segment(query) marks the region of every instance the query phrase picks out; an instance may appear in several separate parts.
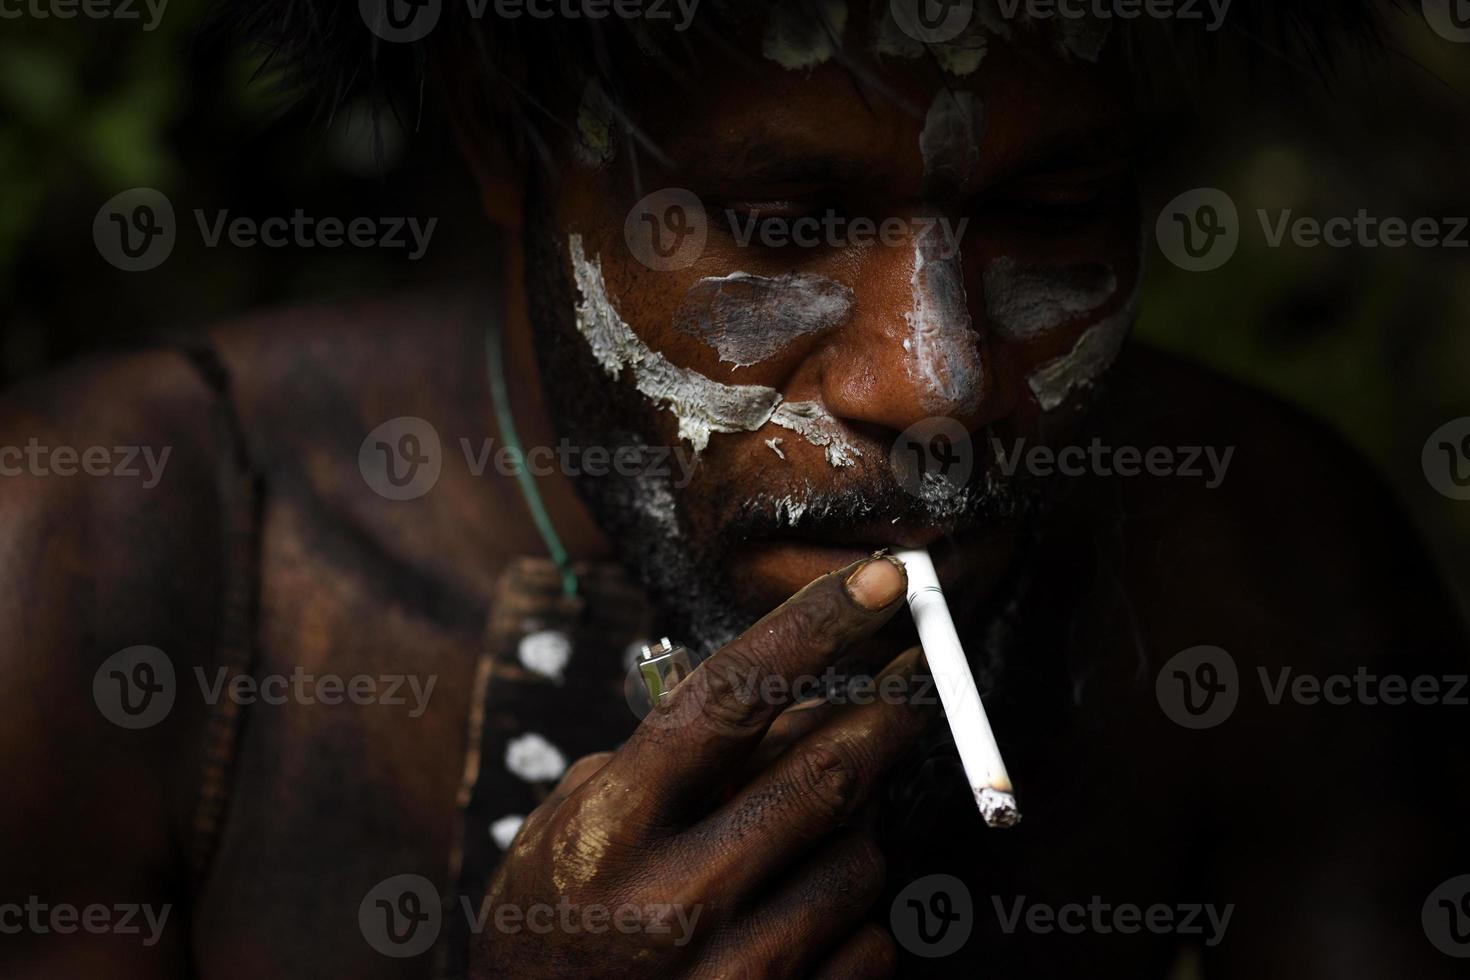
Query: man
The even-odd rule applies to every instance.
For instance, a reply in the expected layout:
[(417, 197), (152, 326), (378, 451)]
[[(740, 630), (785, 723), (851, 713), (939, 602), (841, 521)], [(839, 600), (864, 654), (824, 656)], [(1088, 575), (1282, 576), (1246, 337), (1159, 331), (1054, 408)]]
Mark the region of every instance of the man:
[[(58, 481), (34, 466), (0, 485), (5, 531), (5, 876), (6, 976), (799, 976), (1165, 976), (1192, 963), (1206, 976), (1450, 976), (1456, 962), (1428, 937), (1431, 892), (1467, 868), (1457, 709), (1280, 694), (1294, 677), (1463, 675), (1463, 635), (1439, 584), (1371, 474), (1318, 428), (1259, 396), (1123, 342), (1142, 279), (1139, 211), (1130, 176), (1131, 61), (1095, 21), (1032, 24), (983, 5), (955, 36), (937, 41), (885, 3), (711, 10), (687, 38), (646, 23), (518, 23), (441, 23), (431, 45), (378, 50), (383, 66), (414, 49), (451, 111), (489, 212), (504, 228), (504, 268), (465, 295), (273, 314), (210, 331), (205, 343), (83, 365), (8, 396), (5, 445), (170, 448), (158, 481)], [(988, 831), (975, 812), (932, 692), (904, 605), (905, 571), (883, 548), (932, 550), (1019, 793), (1023, 823)], [(1127, 478), (1095, 462), (1065, 477), (1024, 451), (1091, 446), (1234, 450), (1215, 490), (1189, 478)], [(640, 722), (627, 696), (628, 647), (667, 634), (707, 659)], [(309, 11), (297, 22), (267, 4), (256, 15), (307, 48), (357, 27), (357, 12)], [(511, 463), (562, 445), (578, 453), (530, 480)], [(361, 64), (316, 51), (328, 88)], [(794, 703), (810, 678), (836, 684), (826, 701)]]

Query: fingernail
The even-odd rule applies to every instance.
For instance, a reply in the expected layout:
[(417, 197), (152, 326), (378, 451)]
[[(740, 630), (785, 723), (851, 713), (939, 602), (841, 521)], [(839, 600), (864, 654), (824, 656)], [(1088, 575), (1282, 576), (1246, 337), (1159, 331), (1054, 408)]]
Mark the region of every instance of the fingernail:
[(906, 575), (901, 561), (891, 556), (881, 553), (863, 563), (847, 580), (845, 585), (849, 595), (863, 608), (873, 610), (885, 608), (904, 594)]

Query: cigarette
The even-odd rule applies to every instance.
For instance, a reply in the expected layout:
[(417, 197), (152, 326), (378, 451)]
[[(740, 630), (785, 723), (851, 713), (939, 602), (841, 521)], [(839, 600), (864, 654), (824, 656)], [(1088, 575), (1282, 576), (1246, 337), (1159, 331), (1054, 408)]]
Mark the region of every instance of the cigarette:
[(931, 557), (926, 550), (906, 550), (897, 555), (907, 568), (908, 586), (907, 600), (926, 658), (936, 683), (963, 767), (982, 818), (989, 827), (1011, 827), (1021, 820), (1011, 783), (940, 585)]

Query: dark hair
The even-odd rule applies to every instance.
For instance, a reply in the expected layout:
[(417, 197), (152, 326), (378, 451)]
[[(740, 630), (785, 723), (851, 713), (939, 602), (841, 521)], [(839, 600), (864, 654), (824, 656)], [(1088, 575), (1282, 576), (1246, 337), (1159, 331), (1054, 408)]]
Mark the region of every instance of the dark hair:
[[(704, 69), (696, 52), (719, 52), (732, 65), (748, 58), (725, 39), (778, 5), (823, 23), (825, 6), (842, 0), (701, 0), (687, 36), (650, 21), (613, 17), (475, 18), (472, 3), (482, 12), (498, 0), (217, 0), (215, 26), (265, 47), (267, 69), (281, 73), (287, 85), (329, 114), (351, 97), (367, 94), (390, 105), (412, 127), (426, 104), (426, 89), (436, 79), (453, 81), (444, 95), (487, 114), (488, 122), (517, 153), (540, 155), (550, 164), (548, 129), (571, 130), (573, 121), (555, 112), (556, 98), (595, 76), (606, 93), (608, 109), (635, 134), (637, 97), (621, 84), (616, 63), (630, 52), (663, 68), (675, 81), (695, 80)], [(1245, 77), (1328, 76), (1345, 56), (1369, 56), (1383, 50), (1382, 18), (1402, 0), (1233, 0), (1223, 27), (1214, 33), (1167, 21), (1120, 21), (1109, 44), (1120, 46), (1150, 90), (1172, 94), (1200, 90), (1204, 79), (1217, 79), (1221, 62), (1245, 67)], [(386, 41), (367, 26), (369, 17), (380, 16), (387, 4), (401, 4), (400, 10), (432, 4), (440, 11), (436, 28), (409, 44)], [(848, 0), (881, 14), (890, 0)], [(863, 69), (839, 55), (838, 60), (859, 76)]]

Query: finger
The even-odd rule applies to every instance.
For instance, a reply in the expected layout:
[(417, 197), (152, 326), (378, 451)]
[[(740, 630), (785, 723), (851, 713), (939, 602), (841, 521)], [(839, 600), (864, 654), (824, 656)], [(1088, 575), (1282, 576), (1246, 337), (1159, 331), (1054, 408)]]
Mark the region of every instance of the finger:
[(699, 852), (711, 878), (722, 882), (727, 895), (747, 895), (831, 832), (868, 799), (888, 769), (899, 760), (931, 720), (937, 701), (927, 679), (919, 647), (901, 654), (876, 680), (881, 696), (876, 702), (844, 711), (788, 749), (786, 753), (686, 835), (682, 846)]
[(770, 977), (804, 977), (828, 952), (863, 921), (882, 890), (885, 870), (883, 857), (874, 841), (865, 835), (852, 833), (839, 837), (810, 857), (742, 922), (737, 922), (735, 932), (740, 939), (721, 953), (746, 968), (737, 974)]
[(749, 758), (746, 768), (746, 781), (756, 773), (764, 769), (796, 742), (829, 721), (838, 713), (840, 706), (826, 700), (809, 702), (787, 710), (777, 717), (756, 749)]
[(877, 980), (894, 976), (897, 968), (896, 944), (887, 930), (875, 923), (868, 923), (847, 939), (819, 965), (812, 975), (812, 980)]
[(875, 556), (818, 579), (708, 659), (646, 717), (606, 771), (650, 817), (668, 817), (697, 801), (705, 802), (756, 747), (773, 720), (792, 699), (792, 690), (805, 678), (817, 675), (844, 647), (875, 632), (896, 612), (904, 596), (907, 581), (901, 563), (888, 556)]

